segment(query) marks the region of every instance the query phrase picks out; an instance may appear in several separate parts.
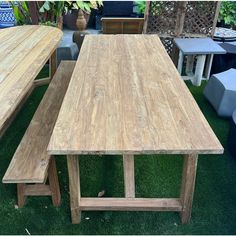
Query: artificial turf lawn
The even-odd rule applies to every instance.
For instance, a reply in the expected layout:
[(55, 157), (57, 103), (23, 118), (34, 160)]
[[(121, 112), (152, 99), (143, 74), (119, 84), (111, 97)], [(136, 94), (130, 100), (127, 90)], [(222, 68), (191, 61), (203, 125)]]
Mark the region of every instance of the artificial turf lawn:
[[(16, 209), (16, 184), (0, 184), (0, 234), (27, 234), (26, 229), (32, 234), (236, 234), (236, 160), (229, 155), (226, 144), (229, 126), (229, 121), (218, 117), (215, 112), (201, 94), (205, 84), (200, 87), (194, 87), (188, 82), (188, 86), (203, 112), (225, 149), (224, 155), (204, 155), (199, 158), (195, 192), (191, 222), (187, 225), (181, 225), (178, 213), (170, 212), (82, 212), (82, 222), (78, 225), (72, 225), (70, 217), (67, 168), (65, 156), (57, 158), (57, 163), (62, 199), (62, 205), (58, 208), (53, 207), (50, 197), (29, 197), (24, 208)], [(136, 197), (178, 197), (180, 185), (183, 158), (174, 156), (151, 156), (139, 156), (135, 158), (136, 172)], [(97, 196), (99, 191), (105, 190), (105, 196), (123, 196), (122, 158), (118, 156), (90, 156), (81, 158), (81, 185), (83, 196)], [(47, 87), (43, 86), (34, 91), (0, 142), (0, 177), (2, 178), (17, 147)]]

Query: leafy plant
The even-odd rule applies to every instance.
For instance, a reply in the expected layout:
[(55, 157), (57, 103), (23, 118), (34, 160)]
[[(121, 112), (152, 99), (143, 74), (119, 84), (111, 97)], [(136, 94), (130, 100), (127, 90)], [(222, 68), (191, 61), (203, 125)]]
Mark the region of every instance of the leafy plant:
[(91, 11), (91, 9), (96, 9), (102, 5), (102, 1), (45, 1), (40, 10), (41, 13), (48, 11), (53, 11), (56, 16), (62, 15), (64, 12), (65, 14), (69, 11), (75, 9), (80, 9), (85, 12), (88, 13), (92, 12)]
[(51, 18), (51, 20), (57, 22), (57, 19), (62, 15), (64, 11), (65, 3), (64, 1), (45, 1), (44, 3), (39, 10), (40, 13), (44, 13), (48, 12), (48, 14)]
[(144, 14), (145, 12), (146, 5), (146, 1), (135, 1), (135, 4), (137, 8), (135, 9), (137, 9), (137, 13), (140, 14)]
[(220, 9), (219, 20), (224, 21), (225, 24), (231, 25), (231, 27), (236, 26), (236, 2), (234, 1), (222, 1)]
[(101, 5), (102, 7), (102, 1), (66, 1), (66, 4), (68, 8), (68, 10), (77, 9), (77, 10), (81, 9), (83, 11), (87, 13), (90, 13), (91, 11), (91, 9), (98, 9)]
[(72, 11), (74, 9), (79, 10), (80, 8), (83, 12), (90, 13), (91, 11), (91, 9), (96, 9), (100, 6), (102, 5), (102, 1), (45, 1), (41, 7), (40, 6), (39, 12), (42, 13), (46, 14), (46, 17), (44, 17), (43, 22), (47, 22), (50, 20), (49, 19), (53, 22), (59, 23), (60, 21), (61, 16), (68, 13), (68, 11)]
[(12, 5), (14, 15), (16, 19), (16, 21), (18, 25), (29, 24), (31, 23), (31, 19), (30, 15), (29, 8), (27, 1), (18, 1), (17, 3), (14, 1), (10, 1), (11, 7)]

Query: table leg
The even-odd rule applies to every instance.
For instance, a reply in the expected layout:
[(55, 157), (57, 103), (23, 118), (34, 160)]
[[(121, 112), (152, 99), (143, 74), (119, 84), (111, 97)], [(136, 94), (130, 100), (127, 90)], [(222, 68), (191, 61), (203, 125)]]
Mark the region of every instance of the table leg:
[(213, 58), (214, 54), (210, 54), (209, 56), (208, 54), (206, 65), (205, 72), (205, 76), (207, 80), (209, 79), (210, 75), (211, 68), (212, 66)]
[(194, 192), (197, 166), (198, 155), (189, 154), (184, 157), (184, 161), (182, 179), (181, 193), (180, 200), (181, 198), (182, 207), (181, 218), (182, 224), (185, 224), (189, 222), (191, 217), (192, 204)]
[(194, 78), (192, 82), (194, 85), (199, 86), (201, 85), (201, 81), (203, 77), (204, 65), (205, 65), (206, 55), (198, 55), (197, 57), (197, 61), (195, 73)]
[(187, 57), (186, 70), (185, 71), (187, 75), (192, 76), (193, 74), (193, 70), (194, 60), (194, 56), (192, 55), (188, 55)]
[(69, 177), (69, 181), (70, 199), (71, 214), (72, 222), (73, 224), (77, 224), (80, 223), (81, 219), (81, 212), (79, 208), (79, 204), (81, 196), (80, 191), (80, 179), (79, 164), (79, 160), (78, 156), (70, 155), (67, 156), (67, 161)]
[(180, 51), (179, 50), (179, 55), (178, 64), (177, 68), (181, 76), (182, 72), (183, 62), (184, 56), (182, 52)]
[(134, 167), (134, 155), (123, 155), (123, 159), (124, 175), (125, 194), (125, 197), (128, 198), (134, 198), (135, 196), (135, 184)]
[(55, 50), (51, 56), (49, 60), (49, 78), (52, 79), (56, 71), (57, 67), (57, 51)]

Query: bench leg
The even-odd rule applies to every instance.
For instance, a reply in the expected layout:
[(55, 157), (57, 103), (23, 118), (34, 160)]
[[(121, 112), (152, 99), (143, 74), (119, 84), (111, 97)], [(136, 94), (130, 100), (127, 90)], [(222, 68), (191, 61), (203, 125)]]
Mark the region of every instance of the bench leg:
[(18, 203), (18, 207), (20, 208), (24, 206), (26, 199), (25, 190), (26, 184), (22, 183), (18, 183), (17, 186), (17, 191)]
[(49, 75), (50, 79), (52, 79), (56, 71), (57, 67), (57, 51), (55, 50), (51, 56), (49, 60)]
[(69, 182), (70, 198), (70, 202), (71, 214), (72, 222), (73, 224), (77, 224), (80, 223), (81, 219), (81, 212), (79, 208), (79, 204), (81, 196), (80, 191), (80, 181), (79, 164), (79, 160), (77, 156), (72, 155), (68, 155), (67, 157), (67, 161), (69, 178)]
[(180, 195), (182, 205), (181, 218), (182, 224), (190, 223), (189, 222), (191, 217), (192, 205), (193, 198), (195, 185), (195, 181), (196, 175), (197, 165), (198, 155), (186, 155), (184, 158), (184, 162), (182, 178), (181, 195), (181, 197)]
[(23, 207), (27, 198), (27, 196), (50, 196), (52, 197), (52, 201), (54, 206), (59, 206), (61, 202), (61, 198), (59, 184), (56, 166), (55, 158), (52, 156), (50, 162), (48, 172), (48, 177), (49, 185), (45, 184), (38, 184), (40, 183), (34, 184), (19, 183), (18, 182), (17, 187), (18, 207)]
[(57, 172), (55, 159), (52, 155), (51, 158), (50, 163), (48, 171), (48, 176), (49, 184), (52, 196), (52, 201), (54, 206), (59, 206), (61, 202), (61, 197), (59, 184)]

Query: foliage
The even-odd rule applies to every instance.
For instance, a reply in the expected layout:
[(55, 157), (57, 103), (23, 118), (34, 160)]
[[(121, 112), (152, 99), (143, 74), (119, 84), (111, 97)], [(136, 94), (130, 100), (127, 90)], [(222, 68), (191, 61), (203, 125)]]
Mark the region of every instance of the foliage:
[(45, 1), (45, 2), (41, 8), (40, 7), (40, 12), (53, 11), (56, 16), (59, 16), (63, 14), (64, 12), (65, 14), (69, 11), (75, 9), (80, 9), (85, 12), (88, 13), (92, 12), (91, 11), (91, 9), (96, 9), (100, 6), (102, 5), (102, 1)]
[(64, 10), (65, 2), (63, 1), (45, 1), (43, 5), (41, 7), (39, 11), (41, 13), (49, 12), (50, 10), (50, 13), (54, 16), (55, 16), (56, 20), (59, 16), (61, 16)]
[(224, 23), (229, 25), (234, 26), (236, 25), (236, 1), (223, 1), (221, 4), (220, 12), (219, 16), (219, 20), (224, 21)]
[(14, 15), (16, 19), (16, 21), (18, 25), (29, 24), (31, 23), (31, 19), (30, 15), (29, 8), (27, 1), (18, 1), (17, 3), (14, 1), (10, 1), (11, 7), (12, 5)]
[(146, 13), (145, 12), (146, 5), (146, 1), (135, 1), (135, 4), (137, 8), (137, 13), (142, 14)]
[(80, 9), (83, 11), (87, 13), (90, 13), (91, 11), (91, 9), (98, 9), (101, 5), (102, 7), (102, 1), (98, 0), (100, 1), (66, 1), (66, 5), (68, 6), (68, 10), (77, 9), (77, 10)]
[(57, 27), (57, 24), (55, 22), (47, 21), (46, 21), (39, 22), (39, 25), (50, 26)]

